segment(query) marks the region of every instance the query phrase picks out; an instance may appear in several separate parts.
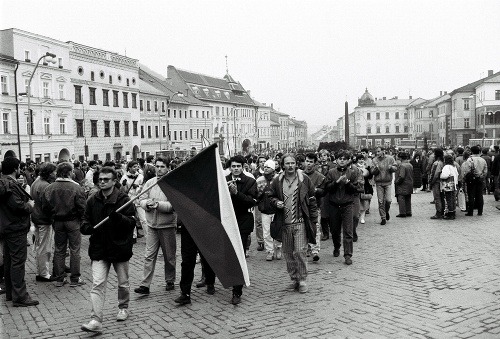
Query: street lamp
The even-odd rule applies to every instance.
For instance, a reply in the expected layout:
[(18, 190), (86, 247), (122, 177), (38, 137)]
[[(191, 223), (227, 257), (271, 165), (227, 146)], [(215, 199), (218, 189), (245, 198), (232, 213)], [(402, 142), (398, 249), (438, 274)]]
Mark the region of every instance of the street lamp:
[(41, 61), (43, 58), (45, 62), (50, 63), (56, 64), (56, 55), (47, 51), (46, 54), (40, 57), (37, 62), (31, 75), (29, 79), (27, 92), (28, 100), (27, 104), (28, 108), (28, 121), (29, 131), (28, 129), (29, 148), (30, 160), (33, 160), (33, 146), (32, 139), (33, 127), (32, 114), (30, 108), (31, 89), (31, 85), (32, 79)]
[[(180, 97), (182, 97), (185, 95), (180, 91), (174, 93), (173, 94), (171, 97), (167, 97), (166, 114), (167, 115), (168, 114), (168, 110), (171, 102), (176, 95)], [(160, 145), (159, 143), (160, 151), (162, 148), (162, 137), (161, 135), (163, 134), (161, 120), (161, 112), (159, 115), (159, 123)], [(167, 120), (167, 134), (168, 142), (167, 147), (169, 143), (170, 145), (170, 135), (168, 119)]]

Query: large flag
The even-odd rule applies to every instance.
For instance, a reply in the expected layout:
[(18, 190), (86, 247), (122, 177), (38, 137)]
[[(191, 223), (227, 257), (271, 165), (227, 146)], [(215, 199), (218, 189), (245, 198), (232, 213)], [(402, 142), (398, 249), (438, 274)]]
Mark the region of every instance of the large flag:
[(158, 181), (159, 186), (171, 202), (179, 217), (190, 234), (201, 252), (225, 288), (237, 285), (250, 285), (249, 278), (244, 251), (240, 236), (239, 230), (230, 195), (218, 152), (216, 144), (213, 144), (203, 150), (187, 162), (178, 167)]

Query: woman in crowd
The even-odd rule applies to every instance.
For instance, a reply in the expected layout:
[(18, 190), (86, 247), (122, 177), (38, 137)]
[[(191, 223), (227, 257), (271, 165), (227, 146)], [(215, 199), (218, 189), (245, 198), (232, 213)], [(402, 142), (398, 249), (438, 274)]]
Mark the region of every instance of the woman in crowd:
[(459, 175), (454, 163), (453, 159), (451, 155), (445, 155), (444, 158), (444, 166), (441, 172), (440, 177), (441, 181), (440, 182), (442, 194), (444, 195), (444, 199), (443, 219), (451, 220), (455, 219), (456, 199), (456, 192), (458, 185), (458, 177)]
[(401, 162), (398, 167), (397, 171), (395, 173), (395, 192), (399, 206), (399, 213), (397, 217), (403, 218), (412, 216), (411, 201), (411, 195), (413, 192), (414, 182), (413, 184), (414, 177), (413, 170), (413, 166), (409, 162), (409, 154), (405, 152), (401, 152), (397, 155)]
[(435, 205), (436, 213), (431, 219), (442, 219), (443, 215), (443, 196), (441, 191), (440, 176), (443, 166), (444, 166), (443, 161), (444, 153), (442, 149), (436, 148), (434, 151), (434, 157), (433, 161), (429, 175), (429, 184), (432, 191)]
[(422, 185), (422, 167), (421, 154), (417, 151), (410, 162), (413, 168), (413, 194), (417, 193), (418, 187), (419, 189)]

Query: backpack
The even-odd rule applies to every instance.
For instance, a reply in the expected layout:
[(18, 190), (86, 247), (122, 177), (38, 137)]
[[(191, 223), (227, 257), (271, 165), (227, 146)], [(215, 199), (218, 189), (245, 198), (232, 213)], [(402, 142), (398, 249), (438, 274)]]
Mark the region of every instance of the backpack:
[(156, 171), (154, 167), (150, 164), (146, 163), (145, 166), (145, 170), (144, 168), (143, 174), (144, 180), (143, 178), (143, 183), (147, 182), (148, 180), (156, 176)]

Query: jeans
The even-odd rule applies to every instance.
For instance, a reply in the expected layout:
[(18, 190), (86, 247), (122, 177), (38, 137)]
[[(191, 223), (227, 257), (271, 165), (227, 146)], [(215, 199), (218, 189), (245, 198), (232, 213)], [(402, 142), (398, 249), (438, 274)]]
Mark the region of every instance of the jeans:
[(147, 236), (148, 230), (148, 225), (145, 214), (145, 210), (141, 207), (140, 206), (136, 206), (136, 215), (140, 224), (142, 227), (144, 236)]
[(398, 195), (397, 200), (398, 200), (399, 208), (399, 214), (404, 215), (410, 215), (412, 214), (411, 201), (411, 194), (407, 194), (409, 195)]
[(262, 226), (264, 243), (266, 252), (269, 253), (274, 254), (275, 249), (277, 248), (281, 248), (282, 245), (280, 241), (275, 240), (271, 237), (270, 228), (271, 223), (274, 217), (274, 214), (269, 214), (261, 213), (262, 221)]
[(167, 228), (150, 228), (146, 237), (146, 246), (143, 279), (141, 286), (149, 287), (153, 278), (155, 266), (160, 246), (161, 247), (164, 259), (164, 271), (166, 283), (174, 283), (176, 276), (176, 227), (169, 227)]
[(265, 241), (263, 233), (262, 214), (259, 209), (256, 206), (254, 209), (254, 220), (256, 235), (256, 237), (258, 244), (263, 244)]
[(91, 265), (92, 271), (92, 278), (93, 280), (90, 294), (92, 305), (91, 318), (96, 320), (102, 323), (103, 317), (103, 311), (105, 300), (107, 282), (111, 264), (112, 264), (117, 275), (118, 287), (118, 305), (119, 309), (127, 309), (128, 307), (130, 296), (129, 273), (129, 262), (115, 262), (113, 263), (102, 260), (97, 261), (93, 260)]
[(80, 275), (80, 248), (81, 244), (80, 221), (78, 220), (72, 220), (70, 221), (54, 221), (53, 225), (54, 229), (54, 240), (55, 244), (54, 261), (54, 274), (58, 281), (63, 281), (66, 275), (65, 272), (65, 260), (68, 243), (69, 241), (70, 259), (70, 268), (71, 272), (70, 276), (70, 280), (74, 282), (78, 282)]
[(431, 187), (435, 204), (436, 214), (436, 215), (441, 216), (443, 215), (443, 194), (441, 191), (440, 186), (440, 182), (436, 182)]
[(353, 253), (353, 217), (354, 203), (350, 203), (345, 205), (334, 205), (330, 204), (329, 209), (330, 220), (330, 224), (334, 249), (339, 249), (341, 245), (341, 229), (343, 232), (343, 237), (344, 257), (351, 257)]
[(392, 202), (391, 197), (391, 185), (390, 183), (386, 185), (377, 184), (376, 187), (378, 203), (379, 210), (379, 214), (381, 218), (382, 219), (386, 219), (386, 202), (390, 204)]
[(52, 225), (35, 225), (35, 247), (37, 268), (37, 272), (39, 276), (47, 278), (50, 277), (50, 273), (49, 266), (52, 255), (52, 250), (54, 235)]
[(284, 226), (282, 235), (283, 245), (283, 255), (286, 261), (287, 271), (293, 281), (305, 281), (307, 277), (307, 262), (306, 253), (308, 245), (305, 223), (297, 223)]
[(28, 299), (29, 295), (26, 288), (25, 275), (25, 265), (27, 257), (27, 240), (26, 233), (20, 233), (22, 234), (11, 235), (3, 239), (4, 245), (4, 266), (5, 284), (6, 296), (12, 298), (12, 302), (22, 302)]
[[(319, 221), (316, 225), (316, 244), (309, 244), (311, 250), (312, 255), (317, 254), (320, 252), (320, 249), (322, 229), (320, 222)], [(322, 210), (318, 209), (318, 215), (321, 215), (321, 211)]]
[(468, 205), (468, 209), (467, 213), (472, 215), (474, 208), (478, 208), (478, 214), (482, 214), (483, 210), (484, 200), (483, 196), (484, 182), (483, 180), (477, 180), (471, 183), (467, 183), (467, 189), (469, 201)]

